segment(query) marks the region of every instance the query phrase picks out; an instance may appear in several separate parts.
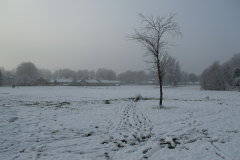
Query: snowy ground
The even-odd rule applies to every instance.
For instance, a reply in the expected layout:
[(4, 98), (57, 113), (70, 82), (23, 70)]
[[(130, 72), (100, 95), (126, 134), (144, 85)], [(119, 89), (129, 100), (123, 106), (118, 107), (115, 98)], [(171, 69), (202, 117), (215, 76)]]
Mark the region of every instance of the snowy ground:
[[(30, 159), (46, 159), (50, 160), (57, 159), (71, 160), (88, 159), (116, 159), (120, 160), (147, 159), (181, 159), (188, 160), (199, 159), (220, 160), (224, 159), (229, 160), (240, 160), (240, 92), (234, 91), (201, 91), (198, 86), (182, 87), (173, 88), (167, 87), (163, 89), (164, 95), (164, 108), (158, 109), (158, 105), (159, 88), (152, 86), (127, 86), (105, 87), (80, 87), (54, 86), (52, 87), (21, 87), (13, 89), (9, 87), (0, 87), (0, 160), (17, 159), (25, 160)], [(140, 94), (146, 99), (136, 102), (132, 101), (136, 94)], [(209, 95), (209, 99), (204, 98)]]

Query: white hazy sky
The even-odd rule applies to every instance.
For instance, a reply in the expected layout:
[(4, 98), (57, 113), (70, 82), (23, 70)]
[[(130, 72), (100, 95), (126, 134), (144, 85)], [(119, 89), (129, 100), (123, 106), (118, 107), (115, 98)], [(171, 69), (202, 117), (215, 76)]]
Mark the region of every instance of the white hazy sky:
[(225, 62), (235, 54), (240, 52), (240, 0), (234, 0), (149, 0), (88, 0), (0, 0), (0, 67), (2, 66), (8, 70), (15, 68), (22, 62), (33, 62), (37, 68), (49, 69), (52, 71), (63, 68), (68, 68), (76, 71), (80, 69), (96, 70), (100, 68), (112, 69), (118, 73), (124, 72), (129, 69), (132, 70), (138, 70), (147, 69), (143, 55), (145, 51), (137, 44), (131, 41), (126, 41), (125, 36), (133, 33), (133, 28), (139, 28), (141, 25), (138, 13), (146, 15), (161, 16), (167, 16), (171, 13), (177, 13), (176, 21), (180, 24), (184, 35), (182, 39), (178, 38), (174, 38), (171, 40), (177, 44), (171, 51), (175, 57), (179, 60), (182, 70), (199, 75), (204, 69), (218, 59), (221, 63)]

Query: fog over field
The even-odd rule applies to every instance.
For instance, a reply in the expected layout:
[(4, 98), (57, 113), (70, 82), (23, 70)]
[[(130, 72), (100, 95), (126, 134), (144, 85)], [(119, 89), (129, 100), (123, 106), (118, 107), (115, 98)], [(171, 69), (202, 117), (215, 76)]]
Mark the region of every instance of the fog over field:
[(175, 43), (176, 47), (170, 47), (170, 51), (179, 61), (183, 71), (200, 75), (203, 70), (210, 65), (213, 61), (218, 60), (223, 63), (234, 55), (240, 51), (240, 31), (239, 33), (240, 23), (239, 19), (240, 11), (240, 2), (235, 0), (227, 1), (223, 0), (179, 1), (147, 1), (143, 0), (123, 1), (104, 1), (93, 0), (89, 1), (85, 0), (77, 1), (49, 1), (47, 0), (35, 1), (2, 0), (0, 4), (0, 66), (8, 70), (15, 68), (23, 61), (34, 63), (38, 68), (49, 69), (52, 71), (63, 68), (68, 68), (75, 71), (87, 69), (96, 71), (99, 68), (105, 68), (114, 70), (118, 74), (130, 70), (136, 71), (147, 69), (147, 64), (143, 61), (148, 59), (141, 56), (146, 52), (139, 45), (131, 41), (126, 41), (125, 36), (133, 33), (133, 28), (140, 28), (142, 24), (138, 14), (141, 13), (146, 16), (169, 16), (170, 13), (177, 13), (176, 20), (182, 28), (183, 38), (165, 37)]
[(51, 0), (34, 1), (30, 0), (0, 0), (0, 160), (52, 160), (56, 159), (67, 160), (146, 160), (180, 160), (206, 159), (213, 160), (235, 160), (240, 159), (240, 47), (240, 0), (204, 0), (194, 1), (184, 0), (178, 1), (160, 0), (123, 0), (119, 1), (97, 0)]

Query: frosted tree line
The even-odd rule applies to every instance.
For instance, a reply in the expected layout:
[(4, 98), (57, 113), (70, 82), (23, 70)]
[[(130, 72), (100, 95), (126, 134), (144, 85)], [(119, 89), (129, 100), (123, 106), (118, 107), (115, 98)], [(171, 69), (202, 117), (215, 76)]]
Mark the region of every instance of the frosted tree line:
[[(141, 85), (145, 84), (149, 81), (152, 81), (156, 85), (158, 85), (158, 80), (155, 72), (151, 70), (147, 71), (142, 70), (138, 71), (133, 71), (129, 70), (125, 72), (121, 73), (117, 75), (116, 72), (110, 69), (99, 69), (95, 72), (94, 70), (87, 70), (87, 69), (75, 71), (67, 68), (63, 69), (58, 69), (53, 72), (48, 69), (38, 69), (33, 62), (23, 62), (18, 65), (16, 69), (9, 70), (5, 70), (4, 67), (0, 67), (0, 71), (1, 75), (0, 80), (0, 84), (5, 85), (12, 85), (14, 84), (18, 86), (32, 86), (37, 85), (37, 79), (41, 77), (47, 80), (63, 78), (70, 78), (74, 81), (85, 79), (94, 79), (115, 80), (119, 80), (123, 84), (134, 84)], [(190, 75), (195, 75), (196, 78), (197, 76), (193, 73), (188, 74), (186, 71), (181, 71), (181, 67), (178, 61), (174, 57), (170, 57), (166, 67), (166, 75), (163, 81), (163, 85), (171, 85), (175, 86), (180, 85), (185, 85), (189, 82), (194, 82), (198, 81), (198, 78), (192, 79)]]
[(0, 69), (0, 86), (4, 85), (2, 83), (2, 74)]
[(201, 86), (203, 89), (210, 90), (227, 90), (232, 89), (237, 86), (239, 87), (240, 85), (240, 53), (239, 53), (237, 54), (236, 54), (229, 60), (223, 64), (222, 65), (218, 62), (220, 61), (216, 61), (202, 72), (201, 77)]

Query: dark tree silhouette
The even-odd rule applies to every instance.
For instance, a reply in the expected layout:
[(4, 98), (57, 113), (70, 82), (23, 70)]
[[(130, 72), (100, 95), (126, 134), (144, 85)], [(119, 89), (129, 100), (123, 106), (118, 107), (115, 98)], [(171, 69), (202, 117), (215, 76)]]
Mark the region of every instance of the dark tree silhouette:
[(2, 80), (2, 74), (0, 69), (0, 86), (2, 86), (3, 85)]
[(139, 14), (140, 17), (143, 25), (139, 30), (135, 29), (133, 35), (127, 35), (126, 38), (134, 41), (142, 45), (146, 51), (145, 56), (149, 56), (152, 59), (146, 62), (150, 65), (150, 69), (152, 69), (156, 71), (160, 86), (160, 98), (159, 105), (162, 106), (163, 93), (162, 88), (162, 82), (165, 75), (165, 71), (167, 62), (170, 55), (168, 51), (168, 48), (174, 45), (165, 37), (167, 33), (171, 35), (172, 36), (178, 35), (182, 36), (182, 32), (181, 32), (179, 24), (175, 22), (174, 18), (177, 14), (171, 14), (168, 18), (164, 16), (164, 17), (157, 16), (155, 19), (153, 16), (145, 16), (141, 14)]
[(16, 71), (16, 75), (19, 76), (21, 76), (26, 75), (33, 79), (37, 79), (39, 75), (38, 69), (36, 67), (32, 62), (23, 62), (17, 67)]

